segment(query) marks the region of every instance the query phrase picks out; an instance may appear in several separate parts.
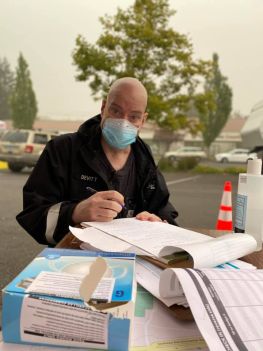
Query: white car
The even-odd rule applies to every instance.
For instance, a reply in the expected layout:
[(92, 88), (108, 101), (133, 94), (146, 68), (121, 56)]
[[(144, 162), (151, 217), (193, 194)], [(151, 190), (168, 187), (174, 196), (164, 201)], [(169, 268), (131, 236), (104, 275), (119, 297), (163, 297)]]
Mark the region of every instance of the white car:
[(238, 149), (234, 149), (228, 152), (223, 153), (219, 153), (215, 155), (215, 158), (217, 162), (228, 163), (226, 162), (241, 163), (246, 163), (248, 159), (255, 159), (257, 158), (257, 154), (255, 153), (250, 153), (248, 149), (236, 148)]
[(178, 149), (173, 151), (169, 151), (164, 154), (164, 157), (169, 159), (171, 161), (175, 161), (182, 158), (189, 157), (193, 157), (199, 160), (206, 158), (206, 154), (202, 149), (201, 147), (187, 146), (183, 146), (185, 147), (178, 148)]

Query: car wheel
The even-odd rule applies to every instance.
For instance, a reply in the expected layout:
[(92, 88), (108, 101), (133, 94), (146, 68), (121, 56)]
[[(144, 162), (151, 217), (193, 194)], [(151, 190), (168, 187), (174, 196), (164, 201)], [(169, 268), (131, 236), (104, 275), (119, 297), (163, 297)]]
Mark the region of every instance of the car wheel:
[(24, 167), (23, 165), (14, 163), (8, 163), (8, 168), (13, 172), (17, 173), (21, 172), (21, 171)]
[(221, 161), (223, 163), (228, 163), (230, 161), (228, 159), (224, 157)]

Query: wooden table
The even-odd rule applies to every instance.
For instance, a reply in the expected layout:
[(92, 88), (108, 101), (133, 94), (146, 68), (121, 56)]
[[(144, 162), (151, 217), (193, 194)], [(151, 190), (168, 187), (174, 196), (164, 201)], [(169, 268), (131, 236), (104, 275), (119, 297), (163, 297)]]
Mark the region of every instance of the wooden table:
[[(73, 234), (69, 233), (56, 245), (56, 248), (80, 249), (81, 241), (76, 238)], [(190, 308), (186, 308), (176, 305), (174, 305), (166, 309), (175, 315), (177, 319), (184, 320), (193, 320), (193, 316), (191, 312)], [(255, 252), (246, 256), (241, 258), (244, 261), (252, 264), (258, 268), (263, 268), (263, 250)], [(227, 231), (209, 230), (205, 229), (195, 229), (195, 231), (214, 237), (216, 237), (230, 232)]]

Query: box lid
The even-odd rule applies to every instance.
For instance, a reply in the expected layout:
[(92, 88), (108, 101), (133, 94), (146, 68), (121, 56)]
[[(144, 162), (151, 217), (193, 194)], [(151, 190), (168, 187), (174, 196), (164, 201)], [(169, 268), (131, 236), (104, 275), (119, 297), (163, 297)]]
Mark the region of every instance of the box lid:
[[(4, 291), (9, 292), (25, 294), (27, 289), (41, 272), (53, 272), (67, 274), (83, 275), (83, 277), (88, 274), (91, 266), (99, 256), (105, 259), (108, 268), (104, 276), (112, 282), (111, 297), (109, 302), (127, 302), (132, 300), (132, 295), (134, 275), (134, 270), (135, 254), (129, 253), (107, 252), (98, 252), (82, 250), (66, 249), (46, 248), (22, 271), (18, 275), (12, 282), (5, 287)], [(38, 293), (34, 293), (36, 296)]]

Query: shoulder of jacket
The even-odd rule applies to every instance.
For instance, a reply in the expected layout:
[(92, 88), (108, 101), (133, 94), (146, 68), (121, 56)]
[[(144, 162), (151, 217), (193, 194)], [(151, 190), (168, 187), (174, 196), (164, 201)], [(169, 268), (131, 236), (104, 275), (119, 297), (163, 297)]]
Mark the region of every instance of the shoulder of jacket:
[(144, 155), (145, 156), (155, 164), (155, 162), (153, 156), (152, 151), (149, 145), (145, 142), (139, 137), (137, 137), (137, 141), (135, 147), (141, 151)]
[(56, 137), (49, 141), (49, 144), (56, 146), (56, 147), (65, 146), (68, 144), (70, 144), (77, 141), (78, 137), (77, 132), (73, 132), (75, 133), (67, 133), (56, 136)]

